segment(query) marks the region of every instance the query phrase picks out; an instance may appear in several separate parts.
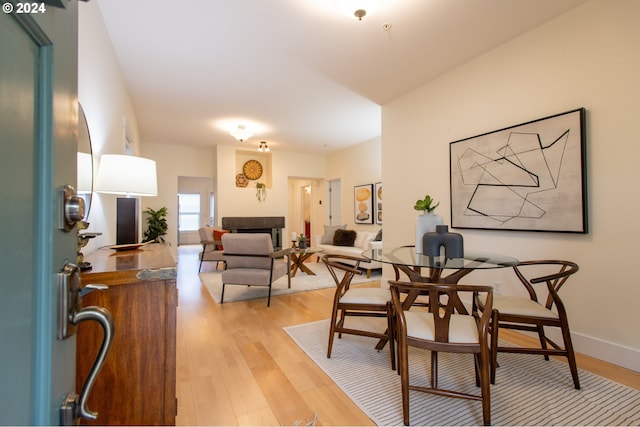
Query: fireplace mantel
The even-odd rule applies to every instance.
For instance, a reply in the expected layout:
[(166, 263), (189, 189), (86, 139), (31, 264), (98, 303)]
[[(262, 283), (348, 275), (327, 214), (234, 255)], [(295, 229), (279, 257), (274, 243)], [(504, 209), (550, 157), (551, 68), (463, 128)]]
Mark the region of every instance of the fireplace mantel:
[(282, 249), (282, 230), (285, 226), (285, 217), (223, 217), (221, 221), (222, 228), (230, 232), (241, 233), (266, 233), (271, 234), (274, 248), (275, 251)]

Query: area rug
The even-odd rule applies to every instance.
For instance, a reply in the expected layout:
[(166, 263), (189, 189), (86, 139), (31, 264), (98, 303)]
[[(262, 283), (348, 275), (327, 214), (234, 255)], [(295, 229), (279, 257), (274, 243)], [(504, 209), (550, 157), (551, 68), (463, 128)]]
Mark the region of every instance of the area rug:
[[(545, 361), (542, 356), (500, 353), (495, 386), (491, 386), (492, 425), (640, 425), (640, 392), (583, 370), (579, 371), (581, 390), (574, 389), (569, 369), (565, 363), (555, 360)], [(375, 340), (365, 337), (347, 335), (335, 340), (331, 359), (326, 357), (329, 320), (283, 328), (301, 348), (377, 425), (403, 425), (400, 377), (391, 369), (388, 348), (378, 352), (374, 348)], [(481, 402), (450, 398), (410, 391), (410, 425), (482, 425)], [(439, 355), (439, 386), (475, 393), (479, 391), (475, 386), (472, 356), (443, 354)], [(429, 352), (418, 349), (410, 349), (410, 374), (413, 382), (427, 385), (430, 360)], [(373, 324), (374, 320), (353, 318), (352, 326), (366, 321), (369, 327), (384, 330), (385, 323)]]
[[(272, 284), (272, 296), (308, 291), (326, 288), (335, 287), (335, 283), (323, 262), (318, 263), (313, 262), (304, 264), (317, 275), (308, 275), (304, 272), (298, 271), (296, 275), (291, 278), (291, 288), (287, 288), (287, 276), (280, 278)], [(251, 287), (235, 285), (226, 285), (225, 290), (224, 303), (228, 302), (248, 300), (262, 298), (267, 298), (268, 292), (268, 288), (255, 286)], [(214, 300), (219, 304), (222, 289), (221, 274), (222, 270), (214, 272), (199, 273), (200, 280), (207, 289)], [(381, 270), (372, 270), (370, 279), (366, 277), (366, 271), (361, 275), (354, 276), (352, 284), (363, 283), (373, 281), (380, 280), (381, 274)]]

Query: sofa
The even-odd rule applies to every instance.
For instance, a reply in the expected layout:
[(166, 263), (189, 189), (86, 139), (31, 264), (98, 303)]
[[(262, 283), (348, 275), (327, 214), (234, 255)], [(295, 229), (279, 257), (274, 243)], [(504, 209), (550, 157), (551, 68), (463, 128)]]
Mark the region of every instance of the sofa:
[[(381, 238), (381, 232), (355, 231), (355, 238), (352, 245), (345, 245), (345, 242), (334, 241), (335, 233), (339, 230), (354, 232), (350, 230), (346, 230), (346, 225), (342, 226), (332, 227), (325, 226), (325, 234), (321, 236), (315, 236), (315, 247), (323, 251), (320, 255), (328, 254), (335, 255), (343, 255), (361, 257), (363, 252), (371, 249), (382, 248), (382, 240), (374, 240), (378, 237)], [(382, 269), (382, 264), (376, 261), (360, 262), (360, 268), (366, 269), (367, 277), (371, 276), (371, 269)]]

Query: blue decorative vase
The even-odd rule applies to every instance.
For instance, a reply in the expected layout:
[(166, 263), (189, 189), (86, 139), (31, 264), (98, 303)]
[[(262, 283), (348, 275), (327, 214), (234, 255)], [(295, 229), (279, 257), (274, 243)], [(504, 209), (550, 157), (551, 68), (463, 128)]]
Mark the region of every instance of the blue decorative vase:
[(422, 253), (423, 243), (423, 236), (427, 233), (433, 232), (436, 230), (436, 226), (443, 224), (443, 218), (439, 215), (432, 212), (423, 211), (425, 212), (421, 215), (416, 216), (415, 233), (415, 247), (416, 253)]

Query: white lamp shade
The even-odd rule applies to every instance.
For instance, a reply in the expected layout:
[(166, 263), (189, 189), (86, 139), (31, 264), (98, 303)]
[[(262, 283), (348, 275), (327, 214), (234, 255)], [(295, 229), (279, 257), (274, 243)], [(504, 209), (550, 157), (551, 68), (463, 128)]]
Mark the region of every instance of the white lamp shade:
[(92, 157), (90, 153), (77, 152), (77, 193), (89, 193), (93, 190), (92, 186), (93, 176)]
[(95, 192), (125, 195), (138, 196), (157, 196), (157, 186), (156, 163), (152, 160), (134, 156), (124, 155), (105, 154), (101, 156), (96, 182)]

